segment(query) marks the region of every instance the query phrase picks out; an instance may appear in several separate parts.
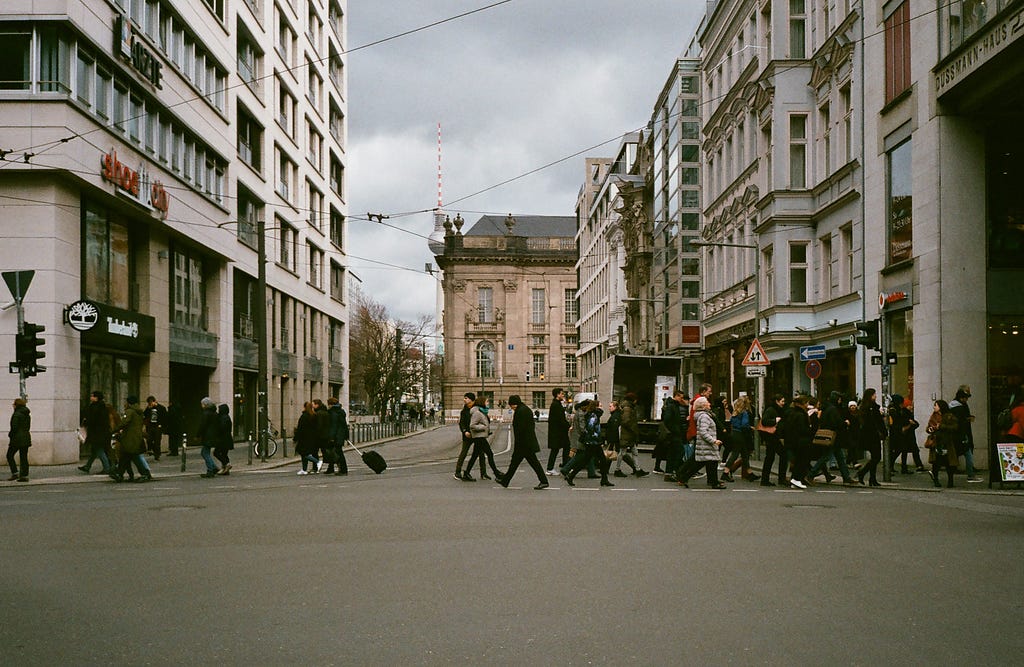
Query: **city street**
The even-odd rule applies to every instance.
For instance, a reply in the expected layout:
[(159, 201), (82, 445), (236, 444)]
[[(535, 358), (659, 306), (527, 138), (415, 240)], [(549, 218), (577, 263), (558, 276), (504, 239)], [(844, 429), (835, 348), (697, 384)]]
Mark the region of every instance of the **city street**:
[[(616, 487), (603, 489), (582, 475), (573, 489), (555, 477), (546, 491), (534, 491), (534, 472), (521, 465), (508, 491), (487, 481), (458, 482), (451, 475), (458, 450), (457, 429), (451, 425), (378, 446), (392, 467), (375, 476), (350, 452), (348, 477), (296, 476), (297, 464), (275, 467), (237, 465), (229, 478), (159, 475), (149, 484), (75, 483), (4, 485), (0, 490), (4, 575), (0, 643), (6, 665), (306, 664), (833, 664), (1017, 664), (1024, 646), (1019, 627), (1022, 605), (1011, 583), (1018, 579), (1024, 532), (1024, 495), (974, 488), (935, 491), (905, 485), (880, 489), (819, 485), (808, 491), (776, 490), (738, 481), (723, 492), (706, 490), (699, 479), (688, 490), (652, 477), (615, 479)], [(507, 426), (494, 436), (499, 469), (509, 461)]]

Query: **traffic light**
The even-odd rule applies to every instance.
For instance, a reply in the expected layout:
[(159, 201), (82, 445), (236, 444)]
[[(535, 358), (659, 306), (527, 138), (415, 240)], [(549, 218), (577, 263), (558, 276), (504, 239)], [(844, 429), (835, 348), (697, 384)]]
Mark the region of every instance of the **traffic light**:
[(876, 319), (870, 321), (857, 323), (856, 326), (858, 331), (855, 337), (857, 344), (873, 350), (881, 350), (880, 337), (880, 321)]
[(38, 364), (38, 360), (45, 358), (45, 353), (41, 348), (45, 341), (38, 335), (46, 330), (44, 326), (26, 321), (23, 326), (23, 332), (16, 335), (16, 357), (17, 363), (26, 377), (36, 376), (38, 372), (44, 372), (46, 368)]
[(526, 382), (529, 382), (531, 378), (531, 374), (530, 371), (526, 371), (526, 375), (525, 376)]

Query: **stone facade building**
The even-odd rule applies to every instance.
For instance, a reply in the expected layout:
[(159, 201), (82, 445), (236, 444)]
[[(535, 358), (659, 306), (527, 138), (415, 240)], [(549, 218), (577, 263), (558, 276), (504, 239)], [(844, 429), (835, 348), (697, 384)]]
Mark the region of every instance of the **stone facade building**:
[(551, 388), (561, 387), (572, 393), (579, 385), (576, 355), (578, 343), (577, 328), (575, 218), (570, 216), (496, 216), (484, 215), (465, 234), (447, 219), (443, 251), (435, 255), (437, 264), (444, 273), (444, 352), (443, 407), (449, 416), (458, 415), (464, 393), (471, 391), (490, 399), (492, 408), (506, 407), (508, 395), (518, 394), (529, 407), (546, 411), (551, 399)]

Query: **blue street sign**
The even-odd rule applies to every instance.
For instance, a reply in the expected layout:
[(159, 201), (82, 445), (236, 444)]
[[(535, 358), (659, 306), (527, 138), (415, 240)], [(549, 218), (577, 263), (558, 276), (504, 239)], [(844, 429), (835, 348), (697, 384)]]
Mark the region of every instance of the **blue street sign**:
[(824, 344), (818, 345), (806, 346), (800, 347), (800, 361), (818, 360), (822, 360), (826, 358), (826, 349)]

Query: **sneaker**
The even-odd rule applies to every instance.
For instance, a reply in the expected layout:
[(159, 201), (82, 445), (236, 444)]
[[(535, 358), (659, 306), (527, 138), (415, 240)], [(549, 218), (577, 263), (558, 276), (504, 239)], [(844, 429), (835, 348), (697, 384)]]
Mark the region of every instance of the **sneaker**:
[(309, 473), (305, 470), (301, 470), (297, 472), (297, 475), (308, 475)]
[(806, 489), (808, 486), (801, 481), (797, 479), (791, 479), (790, 484), (792, 488), (802, 489)]
[(706, 473), (702, 471), (700, 471), (692, 476), (692, 479), (699, 479), (705, 477), (706, 477)]
[(457, 470), (453, 473), (453, 477), (457, 480), (461, 481), (463, 480), (461, 472)]
[(620, 470), (615, 470), (613, 474), (616, 477), (624, 478), (629, 476), (628, 475)]
[(983, 481), (983, 479), (979, 477), (975, 476), (971, 476), (973, 477), (968, 477), (966, 481), (972, 483), (979, 483)]
[(547, 470), (546, 473), (549, 476), (559, 476), (562, 474), (561, 473), (553, 469), (549, 470)]
[(316, 467), (316, 472), (318, 472), (319, 473), (322, 469), (324, 465), (324, 461), (321, 460), (317, 462)]

